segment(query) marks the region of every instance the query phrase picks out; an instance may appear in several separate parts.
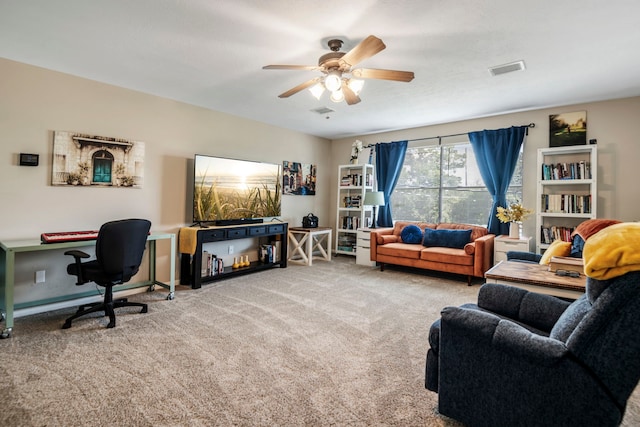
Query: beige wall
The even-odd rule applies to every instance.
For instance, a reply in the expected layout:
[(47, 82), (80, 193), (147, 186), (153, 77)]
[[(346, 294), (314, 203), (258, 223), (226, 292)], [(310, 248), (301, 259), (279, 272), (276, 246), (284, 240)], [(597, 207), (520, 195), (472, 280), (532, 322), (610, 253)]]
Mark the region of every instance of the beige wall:
[[(640, 220), (640, 185), (636, 184), (640, 146), (636, 141), (640, 132), (640, 97), (525, 112), (338, 140), (334, 142), (166, 99), (5, 60), (0, 58), (0, 160), (0, 239), (37, 238), (41, 232), (94, 229), (107, 220), (126, 217), (146, 217), (152, 221), (154, 232), (176, 232), (191, 221), (189, 198), (190, 176), (189, 166), (195, 153), (273, 162), (289, 160), (318, 164), (318, 192), (316, 196), (288, 196), (283, 198), (283, 219), (299, 226), (302, 217), (311, 211), (319, 216), (321, 225), (335, 226), (337, 165), (348, 163), (352, 142), (356, 139), (371, 143), (420, 138), (533, 123), (525, 144), (524, 205), (535, 206), (535, 149), (548, 146), (548, 114), (582, 110), (587, 110), (588, 139), (597, 138), (599, 148), (598, 215), (628, 221)], [(146, 142), (144, 189), (56, 187), (50, 185), (53, 130), (75, 131)], [(43, 298), (68, 292), (71, 285), (64, 269), (68, 258), (59, 254), (25, 256), (19, 264), (16, 300), (38, 296)], [(18, 154), (22, 152), (40, 154), (40, 167), (18, 167)], [(47, 286), (33, 284), (33, 272), (38, 269), (47, 269)], [(166, 250), (161, 250), (160, 279), (168, 279), (168, 258)], [(534, 218), (525, 222), (525, 233), (533, 235)]]
[[(333, 174), (330, 161), (330, 142), (324, 139), (141, 93), (6, 60), (0, 58), (0, 160), (0, 240), (30, 238), (39, 238), (40, 233), (49, 232), (96, 229), (104, 222), (112, 219), (130, 217), (144, 217), (153, 221), (152, 231), (177, 233), (181, 226), (189, 225), (191, 220), (190, 200), (187, 200), (191, 179), (189, 167), (195, 153), (278, 163), (286, 160), (317, 164), (317, 196), (283, 196), (283, 219), (297, 226), (301, 225), (301, 218), (312, 211), (322, 219), (331, 217), (328, 187)], [(144, 189), (72, 187), (51, 186), (53, 130), (71, 131), (143, 141), (145, 145)], [(55, 266), (70, 261), (58, 253), (50, 261), (38, 257), (24, 257), (22, 264), (27, 264), (17, 274), (26, 287), (15, 290), (18, 301), (23, 293), (37, 294), (60, 293), (70, 282), (63, 269)], [(34, 168), (17, 166), (20, 152), (40, 154), (40, 165)], [(46, 286), (33, 284), (33, 269), (48, 268)], [(168, 265), (165, 257), (161, 279), (168, 279)]]
[[(437, 125), (342, 139), (333, 141), (331, 156), (334, 160), (333, 169), (338, 163), (348, 163), (352, 142), (358, 138), (366, 144), (423, 138), (462, 133), (486, 129), (494, 129), (535, 123), (535, 128), (530, 129), (525, 141), (524, 152), (524, 174), (523, 178), (524, 192), (524, 205), (532, 208), (537, 207), (536, 194), (536, 157), (538, 148), (548, 147), (549, 115), (575, 111), (587, 111), (587, 139), (597, 139), (598, 151), (598, 198), (597, 213), (599, 217), (619, 219), (625, 221), (640, 221), (640, 186), (637, 181), (640, 175), (640, 97), (559, 107)], [(524, 224), (524, 234), (531, 236), (535, 235), (535, 217), (531, 216)], [(331, 188), (335, 189), (338, 183), (335, 176)], [(334, 191), (331, 199), (336, 206)]]

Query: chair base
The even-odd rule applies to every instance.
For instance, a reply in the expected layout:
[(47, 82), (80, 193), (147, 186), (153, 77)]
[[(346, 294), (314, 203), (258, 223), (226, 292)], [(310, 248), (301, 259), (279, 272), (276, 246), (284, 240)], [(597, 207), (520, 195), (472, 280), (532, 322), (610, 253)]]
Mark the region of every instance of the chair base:
[(116, 308), (132, 306), (141, 307), (140, 313), (148, 313), (148, 305), (143, 303), (129, 302), (125, 297), (108, 302), (93, 303), (81, 305), (76, 313), (72, 316), (66, 319), (65, 323), (63, 324), (62, 329), (67, 329), (71, 327), (72, 321), (82, 316), (95, 312), (104, 311), (106, 316), (109, 316), (109, 322), (106, 328), (111, 328), (115, 327), (116, 323), (115, 313), (114, 309)]

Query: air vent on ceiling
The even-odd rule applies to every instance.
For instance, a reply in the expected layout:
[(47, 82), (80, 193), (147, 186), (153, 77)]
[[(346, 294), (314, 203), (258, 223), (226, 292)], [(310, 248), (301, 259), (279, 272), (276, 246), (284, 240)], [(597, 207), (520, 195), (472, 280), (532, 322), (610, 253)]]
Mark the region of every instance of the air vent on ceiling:
[(510, 63), (492, 67), (489, 68), (489, 71), (492, 76), (495, 76), (504, 74), (517, 71), (521, 71), (525, 70), (525, 65), (523, 60)]
[(327, 107), (320, 107), (315, 109), (309, 110), (318, 114), (326, 114), (334, 112), (336, 110), (333, 110)]

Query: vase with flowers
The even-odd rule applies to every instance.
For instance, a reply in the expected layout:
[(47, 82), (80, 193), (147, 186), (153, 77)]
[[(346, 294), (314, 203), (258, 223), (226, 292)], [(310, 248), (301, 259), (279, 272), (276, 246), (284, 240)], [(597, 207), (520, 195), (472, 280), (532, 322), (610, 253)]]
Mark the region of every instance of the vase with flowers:
[(352, 144), (350, 164), (357, 164), (360, 151), (362, 151), (363, 147), (363, 145), (362, 141), (358, 140), (357, 140)]
[(511, 203), (508, 207), (497, 207), (497, 212), (496, 217), (503, 223), (509, 223), (510, 227), (509, 232), (509, 238), (520, 238), (520, 226), (523, 220), (527, 218), (534, 211), (524, 207), (518, 202), (515, 203)]

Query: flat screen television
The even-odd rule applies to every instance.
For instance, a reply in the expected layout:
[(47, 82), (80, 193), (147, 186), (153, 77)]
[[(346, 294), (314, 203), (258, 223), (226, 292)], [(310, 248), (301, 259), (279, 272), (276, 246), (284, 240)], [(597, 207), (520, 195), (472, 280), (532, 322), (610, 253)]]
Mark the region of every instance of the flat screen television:
[(282, 166), (278, 164), (218, 157), (196, 154), (194, 160), (193, 213), (193, 222), (198, 223), (210, 223), (222, 225), (252, 218), (277, 217), (281, 215)]

